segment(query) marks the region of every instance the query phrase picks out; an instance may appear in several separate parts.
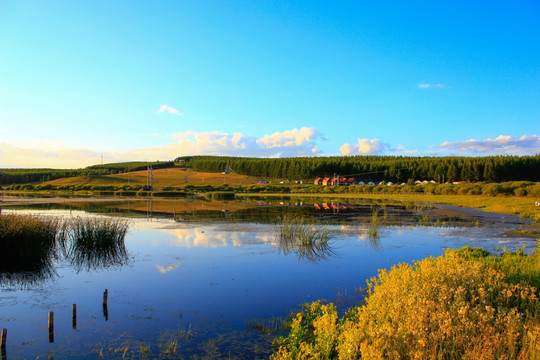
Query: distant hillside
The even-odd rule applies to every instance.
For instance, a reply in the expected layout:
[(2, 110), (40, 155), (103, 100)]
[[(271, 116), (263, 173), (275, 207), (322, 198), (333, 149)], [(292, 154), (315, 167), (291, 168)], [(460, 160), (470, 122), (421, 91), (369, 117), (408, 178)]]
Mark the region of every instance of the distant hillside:
[[(209, 184), (245, 185), (257, 183), (257, 178), (244, 175), (201, 172), (197, 172), (190, 169), (174, 167), (174, 168), (157, 169), (152, 171), (154, 188), (176, 187), (188, 184), (196, 185)], [(45, 183), (56, 186), (72, 185), (109, 186), (140, 185), (146, 185), (147, 179), (147, 172), (145, 167), (145, 170), (106, 175), (79, 176), (75, 177), (55, 179)]]
[(103, 164), (90, 166), (83, 169), (50, 169), (46, 168), (30, 169), (0, 169), (5, 175), (0, 176), (0, 184), (22, 184), (38, 182), (45, 182), (56, 179), (65, 178), (87, 176), (96, 176), (121, 173), (140, 170), (146, 170), (147, 166), (151, 166), (155, 169), (166, 168), (170, 168), (174, 166), (174, 162), (131, 162)]

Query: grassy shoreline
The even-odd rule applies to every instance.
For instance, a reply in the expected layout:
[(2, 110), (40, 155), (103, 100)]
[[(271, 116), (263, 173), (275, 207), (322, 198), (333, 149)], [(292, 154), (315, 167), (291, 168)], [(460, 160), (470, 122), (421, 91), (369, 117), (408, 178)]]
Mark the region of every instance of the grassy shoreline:
[[(252, 192), (248, 193), (234, 192), (236, 198), (248, 197), (272, 197), (317, 198), (348, 199), (369, 199), (392, 200), (423, 203), (452, 205), (461, 207), (477, 209), (488, 212), (515, 215), (525, 218), (529, 218), (536, 222), (540, 222), (540, 207), (535, 207), (535, 198), (528, 196), (524, 197), (514, 196), (458, 195), (459, 194), (445, 195), (418, 193), (413, 194), (393, 193), (288, 193), (264, 192)], [(103, 194), (103, 191), (99, 192), (85, 191), (75, 192), (53, 191), (7, 191), (3, 190), (0, 194), (16, 196), (21, 195), (26, 196), (30, 195), (35, 197), (60, 196), (58, 197), (69, 196), (100, 196), (105, 195), (120, 198), (125, 197), (123, 194), (114, 192)], [(154, 194), (151, 192), (139, 192), (135, 196), (179, 197), (190, 196), (205, 196), (205, 193), (194, 193), (190, 194), (178, 192), (157, 192)]]

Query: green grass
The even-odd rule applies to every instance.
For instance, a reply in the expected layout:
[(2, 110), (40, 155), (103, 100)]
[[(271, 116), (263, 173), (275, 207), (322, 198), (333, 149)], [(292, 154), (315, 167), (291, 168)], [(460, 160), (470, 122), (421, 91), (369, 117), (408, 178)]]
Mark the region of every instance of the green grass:
[(534, 287), (540, 292), (540, 249), (537, 248), (534, 253), (530, 255), (525, 255), (524, 248), (519, 249), (514, 252), (505, 250), (498, 256), (491, 254), (485, 250), (477, 248), (472, 248), (467, 246), (458, 250), (461, 255), (467, 258), (479, 261), (492, 268), (504, 273), (507, 281), (514, 284), (526, 284)]

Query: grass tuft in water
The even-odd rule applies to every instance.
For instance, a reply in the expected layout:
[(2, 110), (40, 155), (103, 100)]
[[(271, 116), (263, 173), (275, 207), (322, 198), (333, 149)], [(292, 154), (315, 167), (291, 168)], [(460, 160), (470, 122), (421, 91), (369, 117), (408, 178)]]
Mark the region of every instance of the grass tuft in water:
[(372, 248), (376, 250), (380, 248), (380, 241), (379, 224), (378, 211), (377, 209), (373, 210), (373, 211), (368, 232), (368, 239), (370, 244)]
[(295, 253), (301, 260), (316, 261), (326, 258), (334, 254), (334, 252), (329, 243), (330, 236), (327, 228), (317, 223), (309, 223), (305, 217), (291, 216), (285, 215), (281, 221), (277, 224), (278, 228), (277, 233), (277, 243), (281, 252), (286, 255), (290, 253)]
[(74, 264), (78, 271), (100, 268), (107, 268), (113, 266), (122, 266), (129, 262), (129, 256), (125, 244), (124, 239), (129, 227), (128, 221), (124, 219), (112, 218), (98, 218), (78, 217), (71, 220), (70, 225), (69, 240), (67, 248), (67, 254), (72, 264)]

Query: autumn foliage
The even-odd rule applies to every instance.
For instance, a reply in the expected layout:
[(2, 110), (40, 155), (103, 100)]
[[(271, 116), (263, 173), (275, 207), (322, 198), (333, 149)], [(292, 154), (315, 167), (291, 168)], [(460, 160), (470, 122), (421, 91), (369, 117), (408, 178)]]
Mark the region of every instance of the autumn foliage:
[[(305, 306), (305, 310), (293, 317), (289, 337), (275, 339), (276, 353), (270, 358), (274, 360), (283, 359), (540, 359), (540, 305), (537, 289), (525, 283), (508, 282), (504, 273), (482, 262), (454, 250), (448, 250), (444, 256), (417, 261), (413, 265), (402, 263), (389, 270), (380, 270), (378, 276), (368, 281), (368, 294), (364, 305), (351, 308), (343, 317), (338, 317), (335, 305), (316, 302)], [(536, 259), (538, 267), (538, 254), (530, 255)]]

